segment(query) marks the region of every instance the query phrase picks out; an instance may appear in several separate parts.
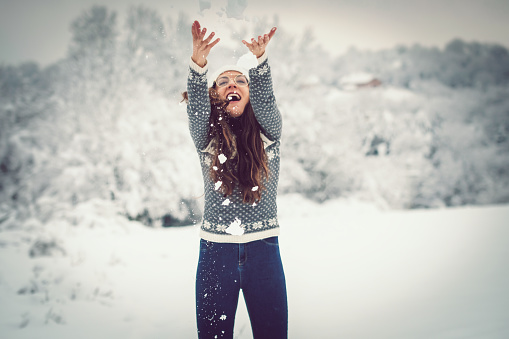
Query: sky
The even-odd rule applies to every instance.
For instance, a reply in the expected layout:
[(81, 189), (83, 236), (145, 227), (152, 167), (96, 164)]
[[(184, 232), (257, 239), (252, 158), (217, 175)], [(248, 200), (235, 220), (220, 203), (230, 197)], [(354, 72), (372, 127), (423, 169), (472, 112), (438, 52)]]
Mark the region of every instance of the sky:
[[(237, 6), (239, 10), (234, 20), (251, 21), (266, 17), (271, 18), (278, 14), (280, 26), (296, 34), (302, 34), (305, 28), (311, 28), (315, 36), (326, 50), (334, 54), (341, 54), (351, 47), (362, 49), (378, 50), (402, 44), (408, 45), (417, 44), (442, 47), (454, 38), (460, 38), (466, 40), (501, 44), (509, 48), (509, 1), (505, 0), (303, 0), (188, 0), (143, 0), (145, 7), (157, 10), (163, 18), (176, 17), (177, 11), (186, 11), (191, 18), (198, 19), (211, 26), (225, 21), (216, 13), (230, 2)], [(140, 4), (142, 0), (111, 0), (104, 2), (93, 0), (0, 0), (0, 64), (15, 64), (27, 61), (35, 61), (43, 65), (48, 65), (65, 56), (71, 36), (70, 23), (83, 11), (95, 4), (102, 5), (118, 12), (120, 22), (130, 6)], [(203, 5), (210, 2), (211, 9), (203, 11)]]

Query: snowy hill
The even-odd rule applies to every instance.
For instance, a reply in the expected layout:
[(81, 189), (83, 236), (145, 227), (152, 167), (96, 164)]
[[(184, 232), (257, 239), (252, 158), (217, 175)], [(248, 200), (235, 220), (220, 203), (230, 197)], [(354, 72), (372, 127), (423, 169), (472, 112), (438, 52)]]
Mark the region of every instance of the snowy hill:
[[(280, 199), (281, 228), (280, 245), (288, 285), (290, 338), (428, 338), (508, 338), (509, 296), (506, 289), (509, 284), (509, 206), (476, 207), (421, 211), (381, 211), (372, 205), (345, 200), (336, 200), (320, 205), (295, 196), (285, 196)], [(113, 215), (103, 215), (95, 226), (59, 224), (33, 226), (22, 229), (3, 229), (0, 233), (0, 337), (8, 339), (35, 338), (191, 338), (195, 337), (194, 280), (198, 254), (198, 235), (196, 226), (177, 228), (149, 228)], [(236, 323), (236, 338), (252, 338), (245, 306), (241, 300)], [(101, 219), (110, 221), (108, 225), (101, 225)]]

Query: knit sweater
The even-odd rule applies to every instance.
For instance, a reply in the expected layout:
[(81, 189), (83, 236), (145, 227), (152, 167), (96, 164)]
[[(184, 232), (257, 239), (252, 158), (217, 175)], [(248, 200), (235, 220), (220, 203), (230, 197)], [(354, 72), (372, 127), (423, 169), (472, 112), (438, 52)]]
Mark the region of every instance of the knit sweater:
[(187, 110), (191, 135), (198, 153), (203, 175), (205, 198), (204, 213), (200, 233), (201, 238), (209, 241), (227, 243), (244, 243), (279, 235), (279, 227), (276, 201), (280, 162), (280, 141), (282, 126), (281, 116), (273, 93), (271, 73), (266, 54), (258, 59), (258, 66), (249, 70), (250, 82), (249, 87), (250, 101), (256, 118), (262, 129), (261, 134), (268, 162), (269, 174), (264, 183), (265, 190), (261, 193), (261, 200), (253, 204), (244, 203), (238, 183), (234, 187), (233, 194), (225, 197), (223, 193), (215, 189), (219, 186), (214, 183), (210, 175), (210, 169), (213, 158), (218, 156), (210, 145), (209, 130), (209, 119), (211, 112), (211, 107), (207, 84), (207, 66), (202, 68), (191, 61), (187, 85), (188, 95), (189, 100)]

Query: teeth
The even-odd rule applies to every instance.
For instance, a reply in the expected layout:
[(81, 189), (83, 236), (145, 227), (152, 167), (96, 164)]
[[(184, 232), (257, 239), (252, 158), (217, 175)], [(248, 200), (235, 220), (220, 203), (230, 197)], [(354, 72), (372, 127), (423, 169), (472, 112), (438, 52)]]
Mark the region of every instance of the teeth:
[(231, 101), (236, 100), (234, 101), (240, 100), (240, 96), (238, 94), (234, 93), (230, 93), (227, 97), (228, 100)]

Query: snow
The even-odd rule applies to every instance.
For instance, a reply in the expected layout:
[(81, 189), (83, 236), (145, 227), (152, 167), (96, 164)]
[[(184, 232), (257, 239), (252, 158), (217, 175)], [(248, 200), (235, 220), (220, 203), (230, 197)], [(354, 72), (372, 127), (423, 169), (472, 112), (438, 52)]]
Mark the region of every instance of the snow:
[(229, 234), (236, 235), (241, 235), (244, 233), (244, 229), (241, 226), (241, 221), (239, 218), (235, 218), (234, 222), (231, 223), (228, 228), (226, 228), (225, 232)]
[(221, 153), (221, 154), (218, 155), (218, 158), (221, 164), (223, 164), (227, 159), (225, 155)]
[[(280, 245), (288, 288), (290, 338), (508, 338), (509, 296), (506, 289), (509, 284), (509, 205), (409, 211), (382, 211), (371, 205), (352, 200), (332, 200), (322, 204), (313, 203), (297, 195), (285, 195), (278, 198), (281, 229)], [(35, 220), (20, 227), (0, 230), (0, 338), (25, 338), (195, 338), (194, 281), (199, 249), (198, 227), (150, 228), (113, 214), (109, 215), (87, 215), (88, 219), (75, 226), (62, 222), (42, 225)], [(236, 320), (236, 338), (252, 338), (247, 312), (241, 297)], [(99, 222), (104, 218), (110, 221), (107, 225)], [(233, 226), (241, 229), (239, 220)]]
[(199, 8), (201, 10), (198, 12), (202, 15), (207, 15), (211, 17), (217, 17), (222, 18), (225, 14), (227, 18), (242, 20), (244, 19), (244, 11), (248, 5), (248, 0), (240, 0), (214, 1), (214, 7), (211, 0), (198, 0)]
[[(290, 338), (508, 338), (508, 224), (508, 206), (489, 206), (495, 203), (509, 203), (508, 123), (507, 50), (497, 45), (453, 41), (442, 49), (404, 46), (374, 53), (353, 50), (339, 57), (331, 57), (308, 35), (288, 31), (278, 21), (246, 17), (247, 0), (198, 0), (200, 23), (222, 40), (210, 57), (211, 67), (234, 63), (249, 68), (258, 61), (240, 42), (278, 25), (277, 41), (268, 47), (274, 87), (285, 125), (281, 148), (280, 212), (282, 253), (287, 275), (290, 309)], [(35, 64), (6, 65), (0, 71), (5, 90), (0, 105), (1, 192), (0, 209), (0, 338), (125, 337), (129, 338), (194, 337), (194, 278), (198, 253), (198, 227), (157, 228), (163, 224), (193, 223), (203, 212), (203, 189), (199, 163), (189, 134), (186, 107), (180, 104), (192, 46), (189, 42), (190, 19), (185, 16), (164, 19), (156, 12), (140, 7), (129, 12), (130, 21), (106, 24), (102, 32), (126, 31), (118, 36), (97, 34), (95, 23), (85, 29), (73, 27), (69, 56), (43, 70)], [(241, 301), (236, 323), (236, 337), (249, 338), (249, 319)], [(388, 209), (469, 205), (487, 206), (401, 212)], [(230, 234), (244, 234), (239, 219), (228, 227)], [(358, 88), (375, 78), (383, 82), (378, 88)], [(287, 194), (294, 193), (325, 203), (321, 205)], [(93, 52), (98, 41), (104, 44), (104, 55)], [(358, 203), (355, 199), (369, 200), (373, 205)], [(83, 12), (80, 21), (92, 12)]]

